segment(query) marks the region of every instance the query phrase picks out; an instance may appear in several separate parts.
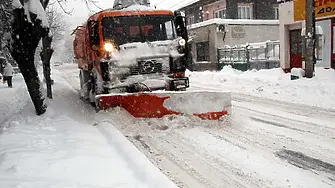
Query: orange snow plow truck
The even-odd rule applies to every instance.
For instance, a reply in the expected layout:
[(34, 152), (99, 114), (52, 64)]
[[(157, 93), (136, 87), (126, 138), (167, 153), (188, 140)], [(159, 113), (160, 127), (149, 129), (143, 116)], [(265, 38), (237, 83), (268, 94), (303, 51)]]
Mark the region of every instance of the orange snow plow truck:
[(117, 107), (123, 108), (136, 118), (158, 118), (168, 115), (193, 115), (205, 120), (221, 120), (229, 114), (231, 104), (230, 93), (202, 91), (186, 91), (189, 86), (189, 78), (185, 76), (185, 72), (192, 59), (190, 51), (185, 17), (177, 11), (151, 9), (149, 6), (133, 5), (132, 6), (103, 10), (89, 17), (85, 24), (78, 26), (74, 32), (75, 38), (73, 43), (75, 60), (78, 65), (81, 90), (81, 98), (90, 102), (99, 110)]

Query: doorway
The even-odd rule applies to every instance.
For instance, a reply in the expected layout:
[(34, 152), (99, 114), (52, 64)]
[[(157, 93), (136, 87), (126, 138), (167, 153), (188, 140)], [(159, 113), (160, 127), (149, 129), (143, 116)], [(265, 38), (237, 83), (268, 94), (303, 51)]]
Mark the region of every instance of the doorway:
[(290, 30), (290, 68), (302, 68), (302, 50), (303, 46), (301, 33), (301, 29), (298, 29), (294, 30)]

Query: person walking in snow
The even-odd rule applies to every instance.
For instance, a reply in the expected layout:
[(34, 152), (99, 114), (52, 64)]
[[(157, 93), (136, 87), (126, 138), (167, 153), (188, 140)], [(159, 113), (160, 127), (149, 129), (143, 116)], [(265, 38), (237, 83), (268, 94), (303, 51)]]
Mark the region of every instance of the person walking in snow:
[(4, 65), (3, 76), (4, 82), (7, 82), (8, 87), (12, 88), (12, 83), (13, 69), (12, 65), (10, 63), (6, 62)]

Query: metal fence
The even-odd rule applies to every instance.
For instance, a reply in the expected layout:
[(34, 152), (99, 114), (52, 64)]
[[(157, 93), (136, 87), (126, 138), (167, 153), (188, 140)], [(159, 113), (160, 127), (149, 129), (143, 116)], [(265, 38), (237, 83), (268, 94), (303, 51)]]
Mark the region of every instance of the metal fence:
[(233, 68), (244, 71), (252, 69), (267, 69), (279, 67), (280, 65), (279, 58), (280, 60), (280, 45), (279, 41), (266, 41), (268, 42), (253, 43), (249, 43), (249, 44), (232, 47), (217, 48), (218, 60), (218, 69), (220, 70), (224, 67), (222, 66), (231, 65)]

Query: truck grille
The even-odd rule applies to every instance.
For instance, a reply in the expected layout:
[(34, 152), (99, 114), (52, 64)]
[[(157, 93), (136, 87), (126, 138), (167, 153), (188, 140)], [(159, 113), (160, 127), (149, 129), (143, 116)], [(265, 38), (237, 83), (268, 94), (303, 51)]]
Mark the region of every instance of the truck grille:
[(139, 61), (137, 66), (134, 66), (130, 68), (130, 75), (137, 75), (146, 74), (159, 73), (163, 73), (163, 68), (162, 63), (159, 63), (155, 60), (149, 60), (145, 61)]

